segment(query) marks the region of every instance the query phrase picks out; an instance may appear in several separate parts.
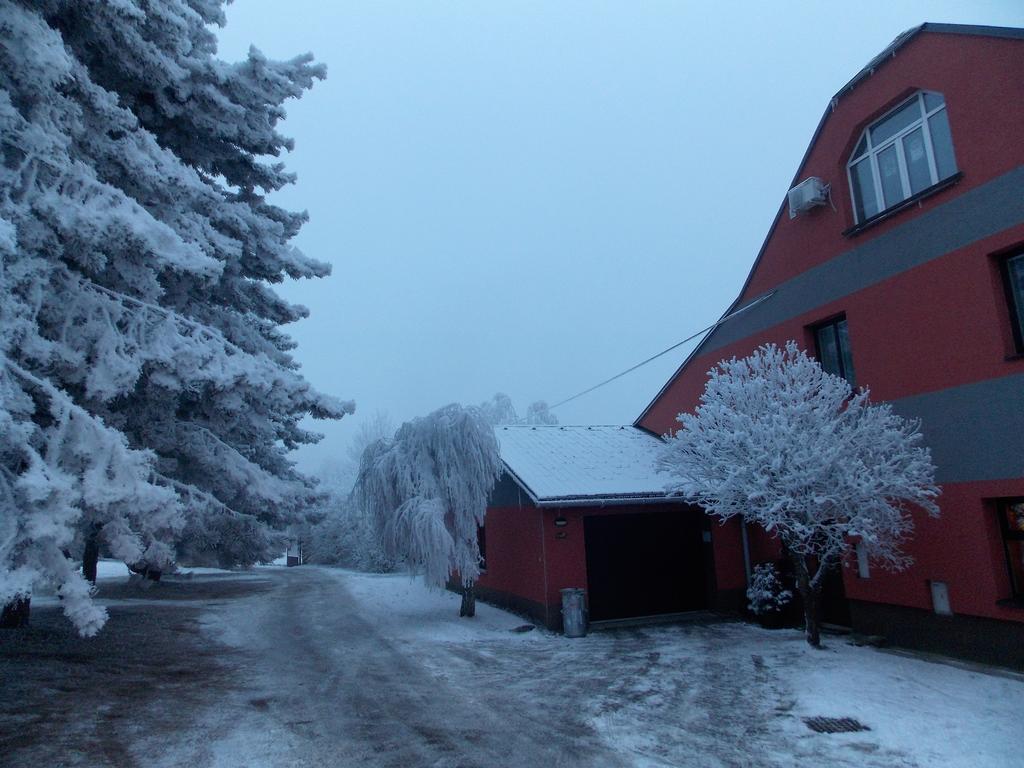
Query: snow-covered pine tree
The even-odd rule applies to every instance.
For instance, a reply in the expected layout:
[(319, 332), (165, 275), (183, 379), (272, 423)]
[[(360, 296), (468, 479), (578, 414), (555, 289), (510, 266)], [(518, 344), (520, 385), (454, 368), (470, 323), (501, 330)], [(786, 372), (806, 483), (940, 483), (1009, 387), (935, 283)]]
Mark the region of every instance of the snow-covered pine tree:
[(820, 645), (818, 602), (826, 573), (839, 565), (857, 541), (879, 565), (897, 571), (911, 562), (900, 547), (914, 529), (910, 510), (917, 509), (938, 516), (935, 468), (916, 424), (895, 415), (888, 404), (870, 404), (868, 390), (853, 391), (844, 379), (827, 373), (791, 340), (783, 350), (772, 344), (764, 345), (747, 358), (722, 361), (711, 372), (696, 412), (679, 414), (680, 429), (669, 439), (658, 460), (659, 468), (675, 476), (668, 490), (690, 498), (723, 521), (736, 516), (779, 537), (793, 563), (798, 591), (803, 599), (808, 643)]
[(453, 404), (403, 424), (391, 440), (380, 440), (364, 451), (355, 491), (360, 505), (372, 516), (390, 557), (405, 559), (430, 587), (444, 588), (454, 571), (459, 573), (464, 591), (460, 615), (473, 617), (475, 610), (473, 587), (480, 573), (479, 529), (484, 523), (487, 501), (502, 468), (494, 431), (479, 409)]
[(329, 267), (302, 256), (290, 243), (306, 217), (270, 205), (263, 196), (294, 180), (279, 163), (264, 160), (292, 146), (276, 129), (284, 100), (298, 96), (325, 72), (306, 55), (288, 62), (269, 62), (253, 48), (246, 62), (231, 65), (216, 59), (213, 26), (225, 22), (219, 0), (0, 1), (0, 321), (0, 603), (22, 600), (42, 581), (57, 583), (68, 616), (85, 635), (97, 631), (104, 617), (88, 600), (88, 588), (61, 553), (80, 534), (96, 531), (114, 556), (158, 567), (174, 558), (173, 546), (217, 550), (224, 562), (250, 561), (269, 555), (274, 530), (295, 517), (313, 486), (295, 471), (287, 451), (319, 437), (299, 427), (301, 417), (339, 418), (353, 406), (317, 393), (299, 376), (281, 325), (306, 315), (306, 309), (283, 302), (270, 287), (284, 278), (324, 276)]

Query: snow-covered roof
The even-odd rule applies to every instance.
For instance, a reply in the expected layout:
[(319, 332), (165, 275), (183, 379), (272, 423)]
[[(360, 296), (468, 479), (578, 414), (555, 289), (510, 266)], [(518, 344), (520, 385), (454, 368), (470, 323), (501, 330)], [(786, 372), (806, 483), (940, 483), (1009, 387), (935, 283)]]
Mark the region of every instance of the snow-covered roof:
[(655, 458), (663, 443), (658, 437), (633, 426), (539, 426), (499, 426), (495, 428), (502, 460), (507, 470), (538, 506), (565, 506), (657, 502), (666, 499), (664, 487), (670, 478), (656, 471)]

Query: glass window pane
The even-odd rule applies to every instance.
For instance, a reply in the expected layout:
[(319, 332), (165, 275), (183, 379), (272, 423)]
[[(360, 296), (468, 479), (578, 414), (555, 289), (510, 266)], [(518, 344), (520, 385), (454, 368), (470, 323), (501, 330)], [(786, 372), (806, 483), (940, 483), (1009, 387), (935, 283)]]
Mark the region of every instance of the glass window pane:
[(1005, 542), (1008, 561), (1013, 590), (1013, 594), (1019, 598), (1024, 592), (1024, 541), (1017, 539), (1010, 539)]
[(1014, 597), (1021, 598), (1024, 594), (1024, 501), (1019, 499), (1007, 502), (1001, 505), (1000, 514), (1002, 518), (1002, 528), (1009, 572)]
[(1007, 260), (1007, 270), (1015, 317), (1020, 339), (1024, 339), (1024, 253)]
[(924, 93), (925, 111), (930, 112), (944, 104), (944, 99), (941, 94), (929, 93)]
[(1007, 530), (1014, 534), (1024, 534), (1024, 502), (1006, 504), (1005, 511), (1007, 526)]
[(935, 156), (935, 160), (939, 181), (954, 175), (957, 171), (948, 119), (947, 110), (943, 109), (929, 118), (929, 128)]
[(850, 170), (855, 210), (858, 222), (862, 222), (881, 211), (876, 199), (873, 175), (870, 159), (865, 159), (852, 166)]
[(911, 190), (911, 194), (915, 194), (933, 184), (925, 146), (922, 128), (917, 128), (902, 139), (904, 153)]
[(834, 375), (842, 376), (834, 325), (830, 324), (819, 328), (816, 332), (816, 338), (819, 363), (824, 371)]
[(839, 349), (844, 371), (845, 377), (851, 387), (855, 387), (856, 383), (850, 343), (847, 322), (844, 318), (836, 324), (836, 327)]
[(876, 155), (884, 199), (884, 207), (888, 208), (905, 199), (900, 172), (898, 159), (895, 145), (892, 145)]
[(867, 150), (867, 135), (865, 134), (861, 139), (853, 153), (851, 157), (853, 159), (857, 158), (864, 154)]
[(908, 126), (922, 116), (919, 101), (915, 98), (899, 109), (871, 127), (870, 131), (872, 144), (876, 146)]

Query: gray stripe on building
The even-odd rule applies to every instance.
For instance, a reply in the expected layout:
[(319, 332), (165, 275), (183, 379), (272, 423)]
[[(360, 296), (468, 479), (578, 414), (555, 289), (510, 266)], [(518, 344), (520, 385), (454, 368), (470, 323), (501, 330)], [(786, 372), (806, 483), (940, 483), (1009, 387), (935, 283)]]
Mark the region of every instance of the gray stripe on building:
[(721, 326), (710, 334), (700, 347), (698, 354), (710, 352), (737, 341), (918, 266), (1011, 227), (1024, 223), (1024, 165), (983, 185), (959, 195), (949, 202), (909, 221), (779, 285), (771, 298)]
[(1024, 374), (1003, 377), (904, 398), (892, 402), (893, 410), (902, 416), (920, 419), (925, 442), (930, 447), (937, 470), (937, 482), (944, 483), (1007, 479), (1024, 477)]

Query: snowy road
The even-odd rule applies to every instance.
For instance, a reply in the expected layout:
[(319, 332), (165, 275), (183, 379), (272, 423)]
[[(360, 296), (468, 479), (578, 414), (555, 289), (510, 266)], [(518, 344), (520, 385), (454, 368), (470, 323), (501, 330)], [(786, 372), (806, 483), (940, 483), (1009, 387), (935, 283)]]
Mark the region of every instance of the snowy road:
[[(302, 568), (275, 572), (280, 585), (270, 594), (237, 603), (210, 620), (223, 639), (244, 650), (243, 674), (253, 684), (245, 693), (247, 707), (234, 707), (231, 730), (210, 747), (209, 757), (216, 766), (294, 765), (433, 766), (629, 765), (601, 746), (594, 733), (567, 712), (552, 719), (493, 688), (494, 679), (458, 672), (466, 649), (452, 648), (451, 670), (443, 657), (425, 661), (368, 614), (365, 604), (353, 598), (342, 572)], [(458, 622), (452, 613), (442, 616), (446, 623)], [(470, 656), (469, 667), (478, 667), (477, 659)]]
[[(429, 592), (408, 579), (306, 567), (273, 571), (274, 589), (259, 596), (231, 602), (207, 614), (205, 630), (238, 649), (236, 677), (247, 683), (218, 707), (220, 721), (191, 765), (232, 766), (821, 766), (1021, 766), (1015, 717), (1024, 705), (1022, 681), (980, 674), (847, 645), (833, 638), (827, 651), (811, 651), (794, 631), (771, 632), (739, 624), (679, 626), (616, 631), (573, 640), (539, 631), (515, 633), (521, 619), (483, 605), (474, 621), (457, 619), (457, 596)], [(856, 717), (872, 730), (853, 734), (816, 734), (802, 720), (811, 715)]]
[[(160, 584), (130, 583), (126, 575), (101, 579), (100, 598), (112, 613), (108, 627), (94, 639), (80, 639), (59, 614), (58, 600), (39, 599), (30, 630), (0, 635), (0, 765), (145, 768), (347, 768), (555, 766), (843, 767), (1024, 768), (1019, 737), (1019, 714), (1024, 708), (1022, 677), (962, 669), (828, 639), (826, 650), (812, 651), (795, 630), (769, 631), (738, 623), (654, 627), (598, 633), (574, 641), (545, 631), (515, 632), (522, 619), (482, 604), (475, 620), (458, 619), (458, 596), (428, 591), (405, 576), (378, 576), (306, 566), (168, 576)], [(870, 730), (838, 734), (814, 733), (803, 720), (813, 716), (854, 718)]]

